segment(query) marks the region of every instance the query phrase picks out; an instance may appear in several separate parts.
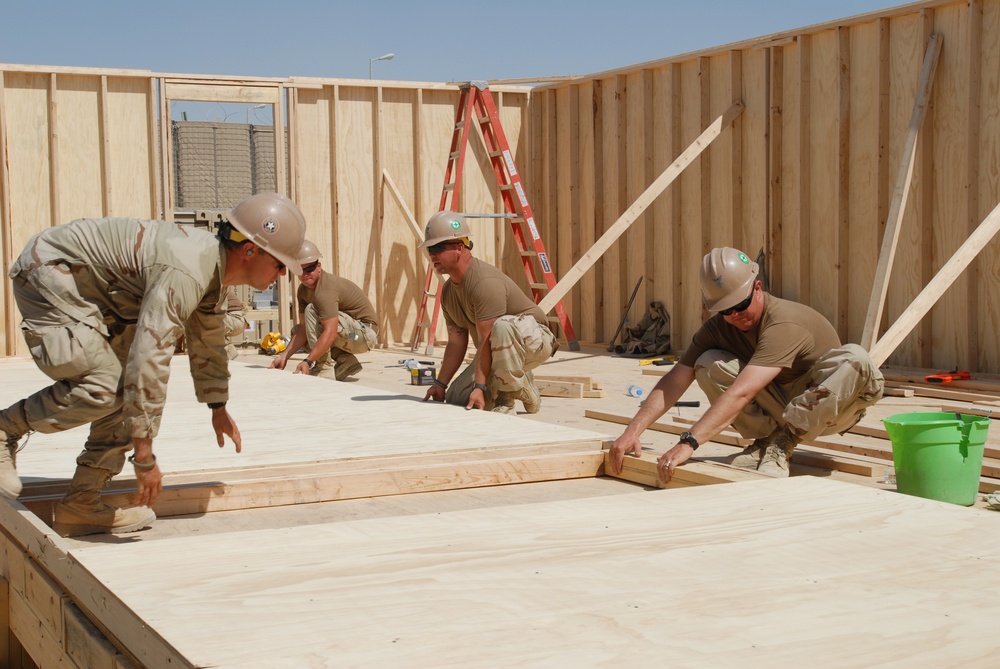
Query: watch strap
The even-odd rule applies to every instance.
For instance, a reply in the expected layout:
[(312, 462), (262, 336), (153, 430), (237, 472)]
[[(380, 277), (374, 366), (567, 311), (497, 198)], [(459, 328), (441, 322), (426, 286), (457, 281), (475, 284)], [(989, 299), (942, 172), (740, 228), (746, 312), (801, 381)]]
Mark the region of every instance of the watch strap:
[(678, 440), (680, 442), (686, 442), (691, 446), (693, 450), (697, 450), (700, 445), (696, 439), (695, 439), (690, 431), (686, 431), (681, 433)]

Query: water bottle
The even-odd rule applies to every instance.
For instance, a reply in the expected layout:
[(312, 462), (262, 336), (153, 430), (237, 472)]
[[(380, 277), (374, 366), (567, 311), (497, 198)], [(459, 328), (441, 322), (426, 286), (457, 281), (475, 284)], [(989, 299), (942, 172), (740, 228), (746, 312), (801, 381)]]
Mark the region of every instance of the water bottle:
[(642, 388), (634, 384), (628, 385), (627, 391), (628, 395), (638, 398), (642, 396), (643, 392)]

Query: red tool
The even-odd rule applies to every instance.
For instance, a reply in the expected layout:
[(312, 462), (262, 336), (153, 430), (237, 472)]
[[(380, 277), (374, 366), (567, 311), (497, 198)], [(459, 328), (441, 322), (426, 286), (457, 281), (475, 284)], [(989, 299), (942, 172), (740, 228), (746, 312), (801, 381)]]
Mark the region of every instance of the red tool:
[(972, 378), (968, 371), (960, 371), (956, 369), (950, 372), (940, 372), (931, 375), (925, 376), (925, 381), (931, 383), (949, 383), (958, 380), (968, 380)]

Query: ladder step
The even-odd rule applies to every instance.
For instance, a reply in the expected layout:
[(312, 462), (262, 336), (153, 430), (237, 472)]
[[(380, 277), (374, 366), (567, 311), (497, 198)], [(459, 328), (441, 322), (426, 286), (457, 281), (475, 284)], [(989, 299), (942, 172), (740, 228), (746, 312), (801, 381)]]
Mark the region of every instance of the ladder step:
[(536, 251), (532, 250), (520, 250), (520, 255), (523, 257), (532, 257), (537, 256), (537, 255)]
[(498, 186), (500, 190), (506, 190), (508, 191), (513, 190), (513, 185), (509, 184), (502, 184)]
[(446, 192), (450, 192), (454, 190), (454, 183), (450, 184), (448, 184), (443, 187), (443, 191)]
[(544, 290), (548, 290), (548, 285), (545, 283), (530, 283), (529, 285), (531, 289)]
[(449, 155), (449, 159), (451, 160), (455, 160), (460, 157), (461, 153), (461, 151), (460, 150), (456, 150)]

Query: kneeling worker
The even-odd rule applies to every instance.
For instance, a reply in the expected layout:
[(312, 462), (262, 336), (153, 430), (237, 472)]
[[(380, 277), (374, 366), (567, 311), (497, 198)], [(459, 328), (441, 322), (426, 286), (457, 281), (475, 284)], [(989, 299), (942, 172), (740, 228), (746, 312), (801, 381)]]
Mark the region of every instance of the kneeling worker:
[[(472, 256), (471, 233), (464, 217), (454, 212), (443, 211), (431, 216), (425, 230), (425, 241), (420, 247), (426, 249), (436, 272), (450, 276), (442, 288), (441, 306), (448, 329), (448, 339), (438, 378), (425, 395), (425, 401), (440, 401), (503, 413), (514, 413), (516, 399), (521, 401), (527, 413), (537, 413), (542, 400), (530, 372), (551, 357), (558, 348), (558, 342), (546, 323), (545, 314), (512, 280), (498, 269)], [(449, 387), (448, 383), (461, 365), (467, 352), (470, 332), (477, 351), (475, 359)]]
[(271, 368), (284, 369), (289, 358), (307, 343), (310, 349), (306, 358), (296, 365), (294, 372), (334, 378), (340, 382), (362, 371), (362, 366), (355, 354), (367, 352), (377, 344), (378, 328), (376, 311), (367, 297), (357, 285), (348, 280), (323, 271), (321, 261), (322, 255), (312, 241), (305, 240), (298, 258), (302, 271), (297, 296), (300, 320), (287, 347), (271, 364)]
[[(249, 285), (263, 291), (295, 263), (305, 235), (305, 217), (291, 200), (275, 193), (260, 193), (241, 201), (229, 214), (217, 235), (169, 222), (122, 218), (82, 219), (46, 229), (32, 237), (9, 271), (27, 346), (38, 368), (54, 383), (0, 411), (0, 495), (15, 499), (23, 489), (14, 464), (19, 439), (30, 432), (55, 433), (90, 423), (90, 431), (64, 498), (54, 506), (54, 529), (63, 536), (131, 532), (147, 526), (156, 519), (151, 508), (162, 488), (162, 475), (153, 450), (166, 400), (171, 359), (177, 341), (185, 332), (197, 399), (211, 409), (206, 414), (220, 447), (226, 434), (241, 451), (240, 431), (225, 407), (230, 393), (224, 322), (227, 286)], [(127, 452), (135, 450), (127, 459), (133, 466), (137, 484), (137, 507), (119, 508), (104, 504), (100, 492), (124, 467)], [(288, 270), (299, 273), (297, 263)]]
[(679, 361), (657, 384), (611, 450), (612, 469), (620, 473), (625, 452), (641, 453), (640, 434), (676, 402), (695, 379), (708, 397), (712, 406), (657, 462), (661, 479), (668, 482), (676, 466), (688, 460), (698, 446), (732, 424), (742, 436), (756, 440), (741, 453), (729, 458), (729, 464), (778, 476), (788, 476), (791, 453), (800, 442), (848, 430), (883, 396), (884, 378), (863, 348), (853, 344), (842, 345), (836, 332), (827, 319), (810, 307), (764, 293), (757, 264), (735, 248), (716, 248), (704, 257), (700, 273), (703, 302), (715, 314), (702, 325)]

